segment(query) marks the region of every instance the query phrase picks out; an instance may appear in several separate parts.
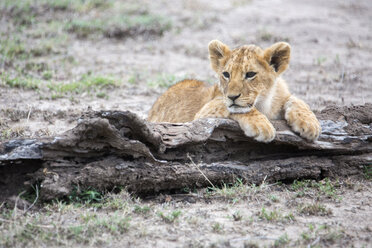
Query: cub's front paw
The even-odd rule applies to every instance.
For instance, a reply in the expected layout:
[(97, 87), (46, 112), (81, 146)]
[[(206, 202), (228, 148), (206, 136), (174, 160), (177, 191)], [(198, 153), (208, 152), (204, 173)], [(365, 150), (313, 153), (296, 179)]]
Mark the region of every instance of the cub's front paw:
[(310, 141), (314, 141), (317, 140), (321, 132), (321, 128), (320, 124), (315, 115), (311, 112), (305, 112), (300, 113), (293, 111), (291, 114), (286, 116), (287, 118), (288, 123), (292, 128), (294, 131), (300, 134), (300, 136)]
[(287, 122), (295, 132), (299, 133), (302, 137), (310, 141), (315, 141), (319, 136), (321, 132), (321, 127), (315, 115), (311, 110), (307, 104), (301, 100), (293, 96), (292, 95), (284, 106), (285, 110), (285, 118)]
[(267, 143), (272, 141), (275, 137), (276, 131), (272, 124), (270, 122), (266, 117), (266, 116), (261, 115), (261, 116), (255, 118), (245, 117), (238, 119), (239, 124), (246, 136), (251, 137), (260, 142), (262, 142)]

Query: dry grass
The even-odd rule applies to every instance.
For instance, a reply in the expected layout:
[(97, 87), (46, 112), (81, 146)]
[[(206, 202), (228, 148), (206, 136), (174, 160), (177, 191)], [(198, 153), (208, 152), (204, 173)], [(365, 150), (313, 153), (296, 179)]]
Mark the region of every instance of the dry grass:
[[(298, 219), (295, 214), (318, 216), (316, 221), (325, 222), (324, 215), (328, 215), (331, 208), (327, 208), (320, 202), (305, 204), (298, 207), (289, 207), (284, 204), (297, 196), (297, 192), (288, 191), (286, 185), (269, 185), (265, 183), (259, 186), (243, 184), (240, 180), (234, 184), (208, 190), (204, 189), (190, 195), (198, 196), (196, 203), (189, 205), (187, 194), (182, 194), (186, 201), (180, 201), (180, 197), (164, 196), (148, 201), (134, 197), (124, 190), (117, 193), (109, 193), (103, 194), (93, 189), (75, 191), (67, 200), (40, 204), (30, 210), (19, 209), (11, 205), (1, 207), (0, 224), (0, 246), (8, 247), (69, 246), (119, 246), (131, 244), (141, 247), (146, 247), (146, 240), (151, 240), (161, 246), (169, 245), (173, 242), (180, 242), (184, 244), (195, 245), (200, 243), (214, 245), (245, 243), (250, 244), (257, 244), (278, 247), (298, 247), (315, 241), (319, 244), (337, 244), (348, 241), (348, 237), (340, 227), (329, 224), (325, 225), (315, 224), (310, 225)], [(296, 227), (299, 231), (294, 233), (288, 229), (281, 231), (276, 228), (284, 224), (289, 227)], [(269, 228), (270, 232), (259, 234), (262, 226)], [(277, 197), (275, 201), (271, 200), (273, 194)], [(26, 196), (30, 200), (34, 199), (31, 195)]]

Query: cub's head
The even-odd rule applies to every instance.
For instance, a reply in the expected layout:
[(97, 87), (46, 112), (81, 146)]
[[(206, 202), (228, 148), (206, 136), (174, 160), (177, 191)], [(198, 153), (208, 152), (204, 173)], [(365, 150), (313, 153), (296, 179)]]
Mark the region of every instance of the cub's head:
[(260, 97), (265, 98), (274, 84), (276, 79), (281, 73), (287, 69), (290, 57), (290, 44), (283, 42), (279, 42), (264, 50), (254, 45), (247, 45), (231, 50), (224, 44), (218, 40), (214, 40), (209, 43), (209, 54), (212, 68), (219, 76), (220, 80), (219, 87), (224, 96), (225, 103), (230, 113), (247, 113), (254, 107)]

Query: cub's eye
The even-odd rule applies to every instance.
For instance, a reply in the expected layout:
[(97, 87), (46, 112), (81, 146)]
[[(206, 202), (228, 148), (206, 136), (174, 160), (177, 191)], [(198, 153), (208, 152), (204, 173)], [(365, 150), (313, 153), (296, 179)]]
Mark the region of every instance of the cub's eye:
[(252, 71), (251, 72), (247, 72), (245, 76), (246, 79), (253, 78), (257, 73)]
[(229, 73), (225, 71), (225, 72), (222, 73), (225, 78), (230, 78), (230, 74)]

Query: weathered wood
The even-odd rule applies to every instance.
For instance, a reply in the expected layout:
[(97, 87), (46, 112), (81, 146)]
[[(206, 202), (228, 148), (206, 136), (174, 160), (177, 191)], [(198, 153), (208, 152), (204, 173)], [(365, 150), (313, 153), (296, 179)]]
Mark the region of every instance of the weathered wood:
[(21, 186), (41, 182), (41, 198), (48, 200), (68, 195), (75, 185), (105, 189), (123, 186), (134, 192), (148, 194), (165, 190), (176, 190), (188, 187), (200, 187), (210, 185), (205, 176), (214, 184), (233, 182), (238, 177), (249, 183), (259, 183), (263, 181), (292, 180), (302, 178), (321, 178), (325, 176), (348, 176), (361, 173), (363, 166), (370, 166), (372, 161), (372, 103), (361, 106), (343, 107), (330, 107), (317, 114), (322, 126), (322, 133), (318, 141), (314, 143), (308, 142), (292, 132), (284, 121), (273, 121), (277, 131), (276, 139), (268, 144), (259, 143), (245, 136), (235, 121), (224, 119), (204, 119), (182, 124), (168, 123), (148, 123), (131, 112), (105, 111), (86, 113), (79, 121), (78, 125), (60, 136), (38, 140), (13, 140), (0, 143), (0, 189), (3, 193), (1, 198), (17, 193)]

